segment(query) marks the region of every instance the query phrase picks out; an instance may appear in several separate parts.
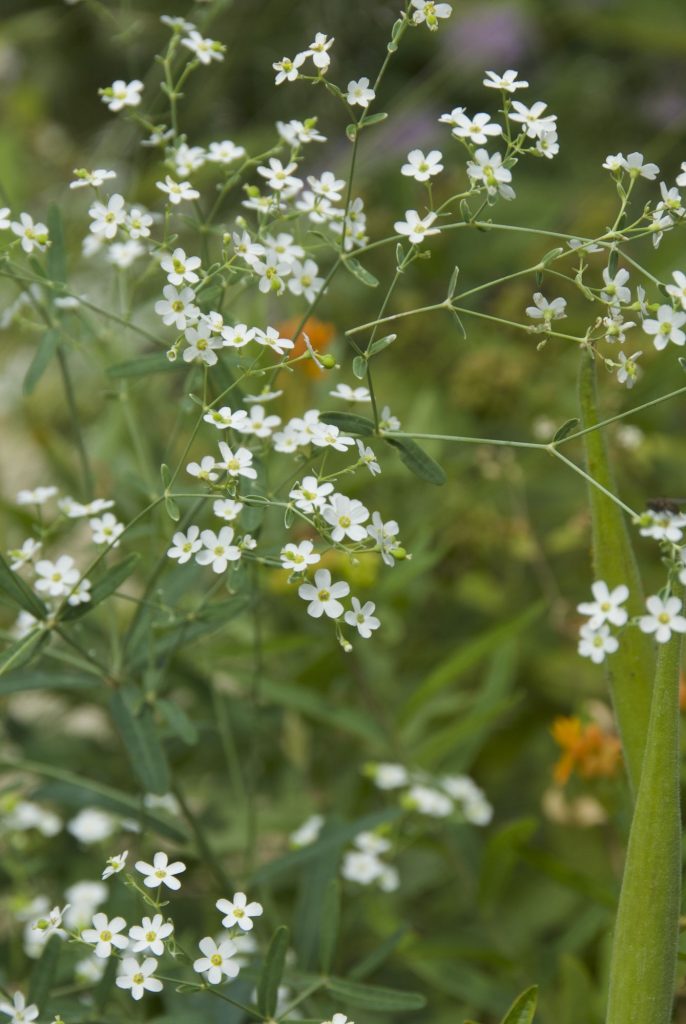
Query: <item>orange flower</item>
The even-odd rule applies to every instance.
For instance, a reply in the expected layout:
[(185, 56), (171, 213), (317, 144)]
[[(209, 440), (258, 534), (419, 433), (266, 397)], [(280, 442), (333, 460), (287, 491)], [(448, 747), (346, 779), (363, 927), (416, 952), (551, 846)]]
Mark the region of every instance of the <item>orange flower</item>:
[[(303, 354), (306, 348), (303, 334), (307, 335), (313, 348), (317, 352), (324, 352), (329, 347), (335, 336), (336, 330), (332, 323), (322, 321), (313, 316), (309, 318), (296, 338), (294, 335), (301, 323), (301, 317), (294, 317), (277, 325), (280, 335), (294, 341), (294, 347), (290, 353), (291, 357)], [(311, 359), (300, 364), (296, 364), (296, 369), (299, 365), (311, 376), (317, 377), (321, 372), (314, 364)]]
[(563, 786), (575, 770), (584, 779), (613, 776), (617, 771), (621, 755), (621, 744), (618, 737), (608, 732), (603, 731), (597, 723), (593, 722), (584, 725), (578, 717), (557, 717), (553, 723), (551, 733), (555, 741), (562, 748), (562, 755), (554, 767), (554, 780)]

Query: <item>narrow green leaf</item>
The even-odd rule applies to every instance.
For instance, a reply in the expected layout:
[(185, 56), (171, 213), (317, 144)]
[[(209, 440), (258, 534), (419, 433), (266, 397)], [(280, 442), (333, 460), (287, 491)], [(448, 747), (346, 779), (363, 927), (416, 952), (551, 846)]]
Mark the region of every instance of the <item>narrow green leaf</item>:
[(194, 745), (198, 740), (198, 730), (194, 723), (182, 708), (171, 700), (163, 698), (159, 698), (156, 703), (170, 728), (181, 740), (188, 745)]
[(127, 753), (132, 770), (139, 779), (145, 791), (157, 794), (166, 794), (170, 787), (169, 769), (162, 745), (157, 734), (152, 709), (146, 704), (138, 710), (135, 706), (136, 696), (135, 691), (119, 689), (110, 699), (110, 711)]
[(540, 262), (543, 266), (547, 266), (565, 252), (565, 249), (562, 247), (556, 247), (549, 251), (541, 258)]
[(382, 122), (388, 118), (388, 114), (384, 112), (380, 112), (367, 116), (365, 115), (359, 124), (359, 128), (370, 126)]
[(386, 1011), (405, 1012), (421, 1009), (426, 1005), (426, 999), (422, 994), (353, 982), (344, 979), (332, 978), (327, 981), (327, 988), (342, 1001), (344, 1005), (377, 1011)]
[(390, 334), (386, 336), (372, 341), (367, 350), (367, 359), (372, 358), (390, 346), (397, 338), (397, 334)]
[(448, 299), (452, 299), (454, 295), (457, 288), (457, 284), (460, 270), (456, 264), (452, 273), (449, 284), (447, 296)]
[(377, 969), (396, 949), (402, 940), (411, 931), (407, 925), (399, 928), (378, 945), (366, 956), (349, 970), (348, 975), (350, 980), (362, 980)]
[(335, 706), (328, 697), (302, 685), (262, 679), (261, 690), (263, 698), (276, 704), (297, 711), (310, 718), (330, 725), (339, 732), (346, 732), (366, 740), (374, 745), (383, 742), (383, 732), (373, 719), (366, 713), (353, 707), (345, 706)]
[(523, 992), (514, 1002), (502, 1020), (501, 1024), (529, 1024), (533, 1021), (537, 1003), (538, 987), (532, 986)]
[(552, 443), (556, 443), (562, 440), (570, 434), (574, 432), (578, 426), (580, 422), (578, 418), (571, 418), (558, 428), (552, 440)]
[(108, 376), (112, 378), (120, 378), (144, 376), (157, 373), (168, 372), (188, 368), (188, 363), (170, 361), (167, 357), (165, 352), (156, 352), (151, 354), (145, 355), (110, 366), (106, 371)]
[(61, 210), (58, 204), (52, 203), (49, 208), (47, 218), (47, 226), (49, 231), (50, 243), (47, 251), (46, 260), (47, 273), (52, 281), (63, 284), (67, 279), (66, 250)]
[(467, 338), (467, 333), (466, 329), (462, 320), (455, 309), (451, 309), (452, 315), (455, 321), (462, 336), (466, 340)]
[(23, 381), (23, 392), (27, 397), (32, 393), (56, 353), (59, 339), (59, 332), (52, 328), (45, 332), (40, 341)]
[(447, 478), (445, 472), (439, 464), (425, 452), (417, 442), (410, 438), (387, 437), (384, 439), (391, 445), (398, 450), (401, 460), (414, 475), (427, 482), (438, 486), (445, 485)]
[(340, 884), (338, 878), (333, 878), (330, 882), (323, 902), (320, 929), (320, 965), (322, 973), (327, 975), (330, 973), (337, 944), (340, 918)]
[(165, 495), (164, 502), (165, 510), (173, 522), (178, 522), (182, 516), (178, 504), (174, 499), (167, 495)]
[[(170, 484), (171, 480), (171, 472), (168, 466), (163, 462), (160, 467), (160, 472), (162, 481), (164, 488), (168, 488)], [(192, 395), (188, 397), (195, 398)], [(202, 405), (202, 402), (199, 403)]]
[(13, 572), (4, 557), (0, 553), (0, 590), (16, 605), (28, 611), (38, 619), (45, 619), (47, 615), (47, 609), (42, 601), (17, 573)]
[(140, 558), (137, 553), (132, 553), (120, 562), (110, 568), (92, 587), (90, 602), (73, 607), (68, 607), (63, 616), (64, 620), (68, 621), (84, 615), (118, 590), (120, 586), (133, 572)]
[(5, 696), (11, 693), (42, 689), (51, 690), (63, 690), (84, 691), (98, 688), (102, 686), (102, 682), (98, 676), (73, 670), (60, 670), (52, 671), (44, 669), (37, 669), (32, 671), (26, 671), (8, 672), (0, 683), (0, 696)]
[(365, 417), (353, 413), (345, 412), (328, 412), (321, 413), (320, 418), (321, 422), (335, 426), (347, 433), (363, 436), (369, 436), (373, 435), (375, 429), (373, 421)]
[(282, 979), (289, 940), (289, 929), (282, 924), (275, 932), (271, 940), (257, 987), (257, 1006), (261, 1013), (271, 1019), (275, 1014), (278, 996), (278, 989)]
[(353, 276), (357, 278), (362, 283), (369, 287), (376, 287), (380, 284), (377, 278), (362, 266), (362, 264), (354, 257), (347, 256), (343, 261), (343, 264)]
[(0, 676), (3, 676), (11, 670), (16, 670), (30, 661), (42, 645), (47, 641), (49, 634), (42, 630), (35, 630), (29, 634), (13, 643), (0, 654)]
[(367, 372), (367, 363), (365, 357), (358, 355), (353, 358), (352, 367), (353, 375), (359, 380), (365, 379)]
[(28, 999), (28, 1003), (35, 1003), (40, 1006), (44, 1006), (54, 983), (63, 940), (57, 935), (53, 935), (48, 940), (44, 947), (40, 958), (31, 971)]

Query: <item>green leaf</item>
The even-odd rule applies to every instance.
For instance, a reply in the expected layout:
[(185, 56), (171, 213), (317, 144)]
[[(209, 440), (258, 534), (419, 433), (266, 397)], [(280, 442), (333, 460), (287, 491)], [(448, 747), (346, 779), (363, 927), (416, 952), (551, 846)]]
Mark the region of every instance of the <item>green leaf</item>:
[(685, 372), (686, 370), (686, 357), (678, 357), (678, 361), (681, 367)]
[(466, 340), (467, 338), (467, 332), (462, 320), (458, 314), (456, 310), (451, 308), (451, 312), (454, 319), (462, 336)]
[(81, 672), (65, 670), (53, 671), (42, 669), (31, 671), (8, 672), (0, 684), (0, 696), (5, 696), (11, 693), (42, 689), (51, 690), (63, 690), (84, 691), (98, 688), (102, 686), (102, 680), (96, 675)]
[(119, 689), (110, 699), (110, 712), (126, 749), (131, 767), (147, 793), (166, 794), (170, 787), (169, 769), (162, 745), (156, 731), (153, 710), (146, 704), (137, 710), (135, 704), (137, 695), (132, 689)]
[(353, 375), (359, 380), (365, 379), (367, 372), (367, 363), (364, 356), (358, 355), (353, 358), (352, 367)]
[(357, 136), (357, 124), (351, 123), (346, 126), (346, 135), (351, 142), (353, 142)]
[(552, 440), (553, 444), (561, 441), (576, 430), (580, 422), (578, 418), (571, 418), (558, 428)]
[(320, 929), (320, 965), (322, 973), (328, 975), (331, 970), (338, 937), (340, 914), (340, 883), (338, 878), (333, 878), (330, 882), (323, 902)]
[(367, 116), (365, 115), (359, 123), (359, 128), (370, 126), (382, 122), (388, 118), (388, 114), (384, 112), (380, 112)]
[(23, 392), (26, 397), (31, 394), (53, 358), (56, 354), (59, 340), (59, 332), (52, 328), (45, 332), (40, 341), (23, 381)]
[(401, 941), (410, 931), (410, 927), (406, 925), (401, 927), (390, 935), (382, 942), (375, 947), (371, 952), (349, 970), (349, 979), (360, 980), (372, 973), (395, 951)]
[(52, 935), (44, 947), (40, 958), (31, 971), (29, 991), (27, 1002), (44, 1006), (47, 1000), (55, 979), (58, 963), (63, 941), (58, 935)]
[(47, 609), (42, 601), (17, 573), (13, 572), (4, 557), (0, 554), (0, 590), (16, 605), (28, 611), (38, 619), (45, 619), (47, 615)]
[(390, 346), (397, 338), (397, 334), (390, 334), (386, 336), (372, 341), (367, 350), (366, 354), (368, 359), (379, 354), (381, 352)]
[(374, 434), (375, 426), (373, 421), (365, 417), (353, 413), (345, 412), (327, 412), (321, 413), (320, 418), (321, 422), (335, 426), (347, 433), (363, 436), (370, 436)]
[(369, 287), (376, 287), (380, 284), (377, 278), (362, 266), (362, 264), (354, 257), (349, 256), (343, 260), (343, 264), (353, 276), (357, 278), (362, 283)]
[(262, 680), (261, 689), (263, 698), (276, 704), (301, 713), (306, 716), (330, 725), (338, 731), (352, 734), (374, 744), (383, 743), (383, 731), (367, 713), (350, 706), (336, 706), (328, 696), (319, 693), (308, 687), (294, 683), (287, 683), (268, 680)]
[(156, 352), (151, 354), (145, 355), (110, 366), (106, 371), (108, 376), (115, 379), (120, 378), (146, 376), (152, 374), (187, 369), (188, 364), (177, 361), (170, 361), (167, 357), (166, 352)]
[(271, 940), (257, 987), (257, 1007), (265, 1017), (272, 1019), (275, 1014), (278, 996), (278, 990), (283, 974), (289, 939), (289, 929), (283, 924), (275, 932)]
[(565, 252), (564, 247), (556, 247), (549, 251), (541, 258), (540, 263), (542, 266), (546, 266), (555, 260)]
[(529, 1024), (533, 1021), (537, 1003), (538, 987), (532, 986), (519, 995), (502, 1019), (501, 1024)]
[(45, 630), (35, 630), (29, 634), (14, 642), (0, 654), (0, 677), (14, 669), (15, 670), (28, 663), (47, 640), (49, 635)]
[(170, 728), (182, 741), (188, 745), (194, 745), (198, 740), (198, 730), (194, 723), (182, 708), (171, 700), (163, 698), (159, 698), (156, 703), (162, 713)]
[(388, 1011), (403, 1012), (421, 1009), (426, 1005), (426, 999), (422, 994), (363, 984), (336, 978), (330, 978), (327, 983), (328, 990), (339, 998), (344, 1005), (377, 1011)]
[(445, 472), (439, 464), (425, 452), (417, 442), (409, 438), (387, 437), (383, 438), (391, 445), (399, 451), (401, 460), (414, 475), (427, 482), (438, 486), (445, 485), (447, 478)]
[(520, 858), (520, 851), (526, 846), (537, 830), (538, 822), (536, 818), (525, 817), (508, 823), (503, 826), (489, 839), (484, 853), (481, 858), (481, 869), (479, 883), (479, 900), (482, 905), (494, 909), (502, 897), (503, 892)]
[(452, 299), (456, 291), (460, 269), (456, 264), (452, 273), (449, 284), (447, 296), (448, 299)]
[(60, 208), (58, 204), (52, 203), (49, 208), (47, 216), (47, 226), (49, 231), (50, 241), (46, 257), (46, 266), (48, 275), (52, 281), (62, 284), (67, 281), (66, 250), (62, 217)]
[(133, 572), (140, 558), (137, 553), (133, 553), (110, 568), (93, 586), (91, 592), (91, 600), (84, 604), (73, 607), (68, 607), (63, 616), (64, 620), (71, 620), (82, 616), (117, 591), (120, 586)]
[(182, 516), (177, 502), (168, 495), (165, 495), (164, 502), (165, 510), (173, 522), (178, 522)]

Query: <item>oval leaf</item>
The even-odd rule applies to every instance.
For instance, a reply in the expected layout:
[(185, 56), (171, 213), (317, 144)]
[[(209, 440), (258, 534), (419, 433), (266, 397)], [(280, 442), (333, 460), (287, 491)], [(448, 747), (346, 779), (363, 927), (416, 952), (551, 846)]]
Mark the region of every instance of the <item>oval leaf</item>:
[(359, 380), (364, 380), (367, 374), (367, 365), (365, 357), (360, 355), (354, 358), (352, 364), (352, 370), (355, 377)]
[(445, 472), (440, 465), (423, 450), (415, 441), (410, 438), (385, 437), (386, 441), (398, 450), (402, 461), (413, 474), (429, 483), (439, 486), (445, 484), (447, 479)]
[(379, 283), (378, 279), (365, 268), (362, 265), (355, 257), (348, 257), (342, 261), (344, 265), (352, 275), (368, 287), (377, 287)]
[(374, 434), (375, 428), (373, 421), (367, 418), (353, 413), (343, 412), (323, 412), (320, 418), (323, 423), (336, 426), (341, 430), (351, 434), (356, 434), (362, 436), (370, 436)]
[(562, 440), (575, 431), (580, 422), (578, 418), (571, 418), (562, 425), (555, 433), (552, 443), (556, 443)]

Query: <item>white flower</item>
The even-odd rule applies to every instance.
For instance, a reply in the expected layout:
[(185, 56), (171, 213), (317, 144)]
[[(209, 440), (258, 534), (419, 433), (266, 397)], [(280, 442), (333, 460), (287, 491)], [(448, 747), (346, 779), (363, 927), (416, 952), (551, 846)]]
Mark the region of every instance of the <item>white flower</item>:
[(335, 389), (329, 392), (332, 397), (351, 402), (369, 402), (371, 399), (369, 389), (365, 387), (352, 387), (344, 383), (338, 383)]
[(279, 331), (275, 328), (269, 326), (263, 331), (256, 328), (256, 336), (255, 340), (260, 344), (271, 349), (281, 356), (294, 347), (294, 343), (291, 339), (280, 336)]
[(682, 607), (682, 601), (676, 597), (669, 597), (663, 600), (658, 595), (652, 595), (646, 599), (646, 607), (650, 614), (640, 618), (639, 627), (642, 632), (649, 634), (654, 633), (656, 641), (661, 644), (669, 641), (673, 632), (686, 633), (686, 618), (680, 614)]
[(141, 101), (141, 93), (143, 89), (143, 83), (138, 80), (133, 80), (128, 83), (122, 80), (115, 80), (110, 87), (99, 90), (102, 100), (108, 107), (110, 111), (117, 112), (126, 107), (134, 107), (139, 105)]
[(201, 265), (200, 257), (187, 256), (183, 248), (175, 248), (171, 255), (164, 256), (160, 263), (161, 268), (166, 272), (169, 283), (177, 287), (184, 283), (193, 284), (198, 282), (199, 278), (195, 272)]
[(374, 89), (369, 87), (369, 79), (366, 77), (362, 77), (358, 80), (352, 80), (348, 83), (346, 99), (351, 106), (356, 104), (366, 108), (375, 98), (375, 93)]
[(307, 613), (312, 617), (319, 618), (324, 614), (330, 618), (339, 618), (344, 611), (343, 606), (338, 599), (349, 594), (350, 588), (347, 582), (332, 583), (330, 571), (324, 569), (320, 569), (315, 572), (314, 585), (307, 583), (301, 584), (298, 591), (299, 596), (308, 603)]
[(310, 187), (315, 194), (328, 200), (333, 203), (341, 202), (343, 196), (343, 191), (345, 187), (345, 179), (337, 179), (333, 173), (329, 171), (325, 171), (318, 178), (313, 176), (308, 176), (307, 181)]
[(13, 221), (10, 226), (13, 233), (21, 238), (21, 246), (24, 252), (31, 254), (34, 248), (43, 253), (47, 248), (49, 237), (48, 229), (46, 225), (40, 222), (34, 223), (33, 219), (26, 211), (19, 214), (19, 222)]
[(24, 994), (18, 991), (14, 993), (12, 1005), (6, 1002), (0, 1003), (0, 1013), (11, 1018), (8, 1024), (29, 1024), (37, 1019), (39, 1014), (39, 1008), (34, 1004), (26, 1005)]
[(232, 527), (226, 526), (221, 528), (218, 534), (211, 530), (202, 530), (201, 537), (204, 548), (196, 556), (196, 562), (201, 565), (211, 565), (213, 571), (218, 574), (225, 572), (230, 561), (238, 561), (241, 557), (241, 551), (239, 547), (233, 544), (234, 531)]
[(216, 516), (229, 522), (233, 521), (238, 517), (244, 506), (242, 502), (237, 501), (230, 499), (217, 499), (213, 504), (213, 511)]
[(619, 646), (618, 640), (611, 635), (609, 626), (604, 624), (595, 629), (587, 622), (580, 628), (579, 635), (578, 652), (580, 656), (589, 658), (596, 664), (602, 663), (606, 655), (616, 652)]
[(3, 814), (3, 827), (10, 831), (26, 831), (35, 829), (48, 838), (59, 834), (62, 828), (62, 821), (57, 815), (43, 807), (30, 801), (21, 800), (7, 813)]
[(603, 271), (604, 288), (601, 292), (601, 298), (606, 302), (612, 305), (616, 303), (625, 304), (631, 302), (631, 290), (624, 286), (629, 277), (629, 272), (625, 269), (621, 269), (617, 271), (613, 278), (610, 273), (609, 268), (605, 267)]
[(444, 166), (441, 164), (442, 154), (439, 150), (431, 150), (426, 156), (420, 149), (414, 149), (407, 154), (407, 162), (401, 168), (401, 173), (405, 176), (411, 177), (420, 182), (425, 182), (442, 171)]
[(284, 189), (300, 188), (303, 184), (301, 180), (292, 174), (297, 168), (297, 163), (293, 161), (284, 166), (280, 160), (274, 157), (269, 158), (268, 166), (258, 166), (257, 173), (266, 179), (268, 186), (274, 191), (280, 191)]
[(117, 855), (108, 858), (105, 868), (102, 873), (102, 879), (104, 880), (122, 871), (126, 865), (128, 854), (128, 849)]
[(602, 165), (603, 169), (606, 169), (616, 174), (624, 169), (625, 159), (623, 154), (619, 153), (614, 155), (608, 155)]
[(215, 349), (219, 349), (223, 347), (222, 339), (211, 335), (211, 326), (206, 320), (194, 326), (186, 327), (185, 334), (187, 345), (183, 352), (183, 360), (189, 363), (197, 359), (208, 366), (213, 366), (217, 363), (218, 359)]
[(143, 917), (141, 925), (132, 926), (129, 931), (129, 937), (132, 942), (132, 952), (138, 953), (148, 949), (155, 957), (161, 957), (164, 952), (164, 941), (174, 932), (174, 926), (172, 922), (164, 922), (162, 914), (156, 914), (153, 918)]
[(159, 887), (163, 884), (174, 891), (180, 889), (182, 883), (174, 876), (186, 870), (186, 865), (179, 861), (169, 863), (168, 855), (164, 852), (158, 852), (154, 855), (152, 865), (143, 861), (136, 861), (135, 869), (145, 876), (144, 881), (145, 886), (149, 888)]
[(375, 454), (371, 447), (367, 446), (359, 439), (356, 441), (361, 462), (368, 468), (372, 476), (381, 474), (381, 468), (378, 462)]
[(131, 239), (135, 240), (141, 238), (146, 238), (150, 236), (150, 228), (153, 223), (153, 216), (137, 207), (132, 207), (126, 218), (126, 227), (129, 233)]
[(644, 319), (643, 324), (643, 330), (649, 335), (654, 337), (654, 346), (659, 351), (664, 349), (670, 341), (679, 346), (683, 346), (686, 341), (686, 334), (680, 329), (686, 322), (686, 312), (675, 312), (671, 306), (664, 304), (659, 306), (657, 313), (657, 319)]
[(290, 834), (289, 839), (290, 845), (295, 848), (301, 848), (312, 844), (318, 839), (324, 824), (325, 819), (321, 814), (316, 814), (309, 817), (300, 827)]
[(153, 976), (157, 966), (157, 961), (154, 957), (146, 958), (141, 965), (134, 957), (127, 957), (122, 960), (121, 969), (116, 981), (117, 986), (123, 989), (130, 990), (132, 997), (136, 1000), (140, 1000), (146, 990), (153, 992), (159, 992), (164, 988), (161, 981)]
[(623, 606), (630, 594), (627, 585), (621, 584), (610, 591), (605, 581), (600, 580), (593, 583), (591, 589), (595, 601), (582, 603), (577, 606), (577, 610), (584, 615), (590, 616), (588, 625), (593, 631), (606, 622), (619, 627), (624, 625), (628, 619), (628, 613)]
[(472, 119), (460, 110), (454, 115), (452, 133), (457, 138), (464, 138), (477, 145), (483, 145), (488, 142), (488, 138), (502, 135), (502, 127), (498, 124), (491, 122), (490, 115), (486, 113), (477, 113)]
[(290, 498), (294, 500), (296, 508), (306, 513), (311, 514), (320, 509), (325, 505), (327, 497), (334, 491), (334, 483), (326, 482), (320, 484), (315, 476), (305, 476), (300, 484), (296, 484), (289, 494)]
[(518, 100), (513, 100), (511, 105), (515, 113), (511, 112), (507, 115), (512, 121), (521, 123), (524, 130), (529, 138), (539, 138), (546, 132), (556, 131), (557, 115), (543, 115), (548, 105), (541, 101), (537, 101), (530, 108)]
[(283, 567), (294, 572), (298, 572), (305, 571), (309, 565), (313, 565), (320, 561), (320, 555), (313, 550), (314, 546), (312, 541), (308, 540), (304, 540), (298, 544), (292, 543), (288, 544), (281, 549), (280, 557)]
[(325, 280), (318, 275), (319, 271), (317, 263), (311, 259), (306, 259), (303, 264), (296, 260), (291, 265), (291, 275), (288, 280), (288, 288), (291, 293), (297, 295), (303, 295), (307, 302), (312, 303), (321, 290)]
[(61, 938), (65, 938), (66, 934), (62, 928), (63, 916), (69, 909), (69, 903), (63, 907), (55, 906), (50, 911), (46, 918), (42, 918), (32, 924), (32, 929), (41, 933), (43, 940), (53, 935), (57, 935)]
[(635, 326), (635, 322), (629, 321), (625, 321), (623, 316), (617, 307), (611, 307), (608, 311), (609, 315), (602, 318), (602, 324), (605, 331), (605, 338), (608, 342), (613, 343), (617, 341), (623, 344), (626, 339), (626, 331)]
[(380, 762), (369, 766), (369, 773), (376, 787), (382, 790), (391, 790), (404, 787), (409, 781), (409, 774), (406, 768), (400, 764)]
[(650, 510), (640, 520), (641, 524), (640, 535), (659, 541), (668, 541), (672, 543), (678, 543), (682, 539), (685, 522), (684, 517), (666, 510), (662, 513)]
[(96, 169), (91, 171), (82, 168), (73, 170), (75, 178), (69, 185), (71, 190), (91, 186), (97, 188), (101, 186), (105, 180), (111, 179), (116, 177), (116, 172), (104, 169)]
[(134, 261), (143, 255), (146, 251), (140, 242), (134, 239), (130, 239), (124, 242), (113, 242), (105, 254), (105, 258), (116, 267), (120, 269), (126, 269), (131, 266)]
[(311, 439), (314, 445), (320, 447), (331, 447), (337, 451), (344, 452), (350, 447), (354, 446), (354, 438), (340, 434), (340, 429), (336, 426), (323, 423), (318, 423), (313, 431)]
[(191, 201), (199, 198), (200, 194), (198, 190), (194, 189), (188, 181), (177, 182), (166, 174), (164, 182), (160, 181), (156, 182), (157, 188), (168, 195), (169, 200), (172, 204), (177, 205), (183, 201)]
[(163, 299), (156, 301), (154, 309), (166, 326), (175, 326), (178, 331), (185, 331), (188, 326), (196, 322), (199, 316), (199, 311), (193, 300), (195, 296), (193, 290), (189, 287), (185, 287), (180, 291), (171, 284), (165, 286), (163, 290)]
[(554, 320), (560, 319), (566, 317), (566, 300), (561, 297), (557, 297), (549, 302), (540, 292), (536, 292), (533, 296), (534, 305), (526, 308), (526, 314), (533, 319), (540, 319), (547, 324)]
[(682, 308), (686, 310), (686, 274), (680, 271), (673, 271), (672, 276), (675, 283), (666, 286), (667, 293), (673, 298), (678, 301)]
[(86, 505), (75, 501), (71, 496), (66, 496), (58, 501), (58, 506), (63, 513), (70, 518), (80, 518), (97, 515), (106, 510), (114, 506), (114, 501), (105, 499), (95, 499)]
[(336, 493), (332, 497), (329, 504), (325, 505), (321, 512), (323, 517), (333, 528), (330, 536), (334, 542), (341, 542), (346, 537), (358, 542), (366, 538), (366, 528), (362, 525), (369, 517), (369, 510), (358, 500), (349, 498), (344, 495)]
[(108, 888), (102, 881), (96, 880), (91, 881), (87, 880), (75, 883), (65, 890), (65, 897), (71, 905), (65, 910), (64, 917), (65, 925), (72, 929), (80, 929), (88, 926), (92, 921), (92, 916), (107, 899), (108, 895)]
[(32, 538), (28, 538), (23, 543), (20, 549), (13, 549), (7, 553), (11, 556), (10, 567), (14, 572), (30, 561), (39, 553), (42, 548), (42, 543)]
[(100, 958), (108, 958), (112, 953), (113, 947), (120, 950), (126, 949), (128, 945), (127, 936), (119, 934), (127, 926), (124, 917), (114, 917), (109, 921), (106, 914), (100, 912), (94, 915), (92, 920), (93, 928), (82, 930), (81, 935), (82, 940), (90, 944), (95, 944), (94, 954)]
[(252, 917), (262, 916), (263, 909), (260, 903), (252, 901), (248, 904), (246, 895), (242, 892), (236, 892), (231, 901), (227, 899), (221, 899), (216, 902), (216, 907), (223, 915), (222, 924), (226, 929), (237, 925), (242, 931), (250, 931), (253, 927)]
[(635, 363), (642, 354), (640, 350), (629, 357), (628, 358), (624, 352), (620, 352), (618, 356), (620, 365), (617, 371), (617, 379), (620, 384), (626, 384), (627, 388), (632, 388), (641, 372), (640, 368)]
[(258, 288), (264, 294), (272, 292), (278, 295), (282, 294), (285, 288), (285, 284), (283, 278), (287, 277), (291, 270), (291, 264), (281, 259), (275, 254), (271, 252), (266, 255), (264, 260), (254, 260), (251, 265), (252, 269), (260, 278)]
[(208, 65), (213, 61), (222, 61), (225, 48), (222, 43), (209, 38), (205, 38), (196, 30), (192, 30), (189, 35), (181, 40), (181, 43), (195, 54), (202, 64)]
[(360, 602), (356, 597), (351, 597), (352, 610), (347, 611), (344, 616), (346, 623), (355, 627), (362, 638), (369, 638), (374, 630), (378, 629), (380, 625), (380, 620), (374, 616), (375, 605), (372, 601), (367, 602), (362, 606)]
[(407, 792), (404, 798), (409, 806), (428, 816), (437, 817), (445, 817), (450, 815), (454, 809), (453, 802), (448, 796), (433, 788), (420, 784), (414, 784)]
[(218, 944), (210, 937), (206, 937), (199, 941), (199, 949), (204, 955), (194, 961), (193, 968), (197, 973), (204, 974), (209, 984), (220, 984), (224, 977), (234, 978), (238, 975), (240, 967), (239, 963), (232, 959), (238, 950), (237, 944), (228, 938)]
[(529, 83), (525, 81), (521, 81), (517, 79), (518, 72), (510, 69), (504, 72), (502, 76), (498, 75), (493, 71), (486, 71), (486, 78), (482, 81), (485, 87), (497, 89), (510, 93), (514, 93), (518, 89), (527, 88)]
[(543, 131), (541, 135), (536, 142), (536, 150), (547, 159), (551, 159), (559, 153), (560, 148), (558, 139), (558, 135), (556, 131)]
[(641, 176), (649, 180), (654, 180), (659, 173), (659, 169), (658, 165), (651, 163), (644, 163), (644, 156), (638, 152), (632, 152), (623, 161), (623, 168), (633, 177)]
[(26, 505), (30, 504), (34, 505), (41, 506), (58, 493), (57, 487), (51, 486), (46, 487), (40, 487), (33, 490), (20, 490), (15, 498), (18, 505)]
[(249, 328), (243, 322), (232, 326), (228, 325), (222, 327), (220, 331), (224, 347), (237, 348), (242, 348), (251, 341), (255, 340), (257, 336), (257, 328)]
[(408, 237), (409, 241), (413, 244), (418, 245), (428, 236), (440, 233), (440, 229), (432, 227), (437, 215), (433, 212), (428, 213), (422, 219), (416, 210), (407, 210), (405, 214), (405, 221), (401, 221), (395, 222), (394, 227), (395, 231)]
[(218, 409), (208, 409), (203, 418), (203, 420), (221, 430), (232, 429), (240, 431), (247, 418), (247, 414), (245, 410), (239, 409), (232, 411), (230, 407), (224, 406)]
[(321, 142), (325, 142), (326, 138), (315, 128), (316, 118), (308, 119), (307, 124), (294, 118), (287, 122), (276, 121), (276, 128), (281, 138), (293, 147), (296, 143), (307, 144), (314, 141)]
[(35, 567), (36, 573), (39, 578), (34, 585), (37, 591), (46, 593), (50, 597), (62, 597), (69, 593), (77, 583), (79, 579), (79, 571), (75, 567), (74, 559), (67, 555), (62, 555), (54, 563), (48, 560), (40, 560)]
[(215, 472), (216, 464), (214, 457), (210, 455), (202, 457), (200, 463), (194, 462), (189, 463), (186, 467), (188, 474), (195, 477), (200, 480), (211, 482), (217, 482), (219, 473)]
[(180, 531), (174, 534), (172, 539), (173, 543), (167, 552), (168, 557), (178, 560), (179, 564), (184, 564), (188, 562), (194, 554), (200, 550), (202, 546), (202, 542), (200, 539), (200, 531), (198, 525), (190, 525), (186, 534)]
[(219, 449), (223, 461), (215, 463), (217, 468), (224, 470), (233, 478), (240, 476), (253, 479), (257, 478), (257, 471), (252, 467), (253, 457), (252, 453), (244, 447), (239, 447), (234, 453), (227, 443), (226, 442), (219, 442)]
[(279, 85), (286, 81), (291, 82), (297, 80), (299, 73), (299, 69), (302, 65), (307, 57), (307, 53), (298, 53), (294, 59), (284, 57), (279, 61), (273, 62), (272, 67), (277, 73), (274, 84)]
[(125, 527), (123, 523), (119, 522), (113, 514), (108, 512), (104, 514), (101, 518), (94, 518), (89, 521), (89, 525), (92, 531), (92, 539), (95, 544), (106, 544), (114, 548), (118, 547), (119, 543), (117, 539), (124, 531)]
[(330, 57), (328, 52), (334, 41), (333, 37), (327, 38), (325, 33), (317, 32), (314, 41), (310, 43), (307, 49), (304, 53), (308, 56), (312, 57), (313, 62), (320, 71), (324, 72), (328, 69), (330, 62)]
[(92, 221), (90, 231), (94, 234), (110, 240), (115, 237), (120, 226), (126, 222), (126, 213), (123, 195), (116, 193), (111, 196), (106, 205), (98, 201), (92, 204), (89, 210), (89, 215)]
[(173, 156), (175, 167), (175, 172), (178, 177), (183, 178), (189, 177), (193, 172), (204, 166), (206, 159), (206, 152), (202, 147), (196, 146), (189, 146), (185, 143), (181, 143), (174, 152)]
[(0, 230), (5, 230), (9, 228), (11, 223), (10, 218), (11, 211), (9, 207), (0, 208)]
[(117, 819), (111, 814), (98, 808), (90, 808), (86, 807), (79, 811), (76, 816), (69, 821), (66, 827), (68, 832), (84, 845), (90, 845), (102, 842), (110, 838), (117, 828)]
[(341, 867), (341, 874), (347, 880), (363, 885), (369, 885), (381, 878), (384, 868), (384, 864), (374, 853), (357, 850), (346, 851)]
[(498, 192), (504, 199), (513, 199), (515, 194), (509, 183), (512, 179), (511, 171), (502, 165), (502, 156), (498, 153), (491, 155), (484, 149), (480, 148), (475, 152), (473, 161), (469, 161), (467, 165), (467, 174), (473, 182), (483, 182), (489, 195), (494, 195)]
[(425, 23), (430, 30), (435, 31), (438, 27), (438, 19), (451, 17), (452, 9), (450, 4), (443, 2), (436, 3), (435, 0), (412, 0), (412, 5), (415, 9), (413, 16), (413, 23), (418, 24)]
[(391, 567), (396, 563), (392, 551), (400, 546), (398, 537), (399, 529), (398, 523), (393, 520), (383, 522), (379, 512), (375, 511), (372, 516), (372, 523), (367, 528), (368, 535), (374, 540), (380, 551), (384, 562)]

